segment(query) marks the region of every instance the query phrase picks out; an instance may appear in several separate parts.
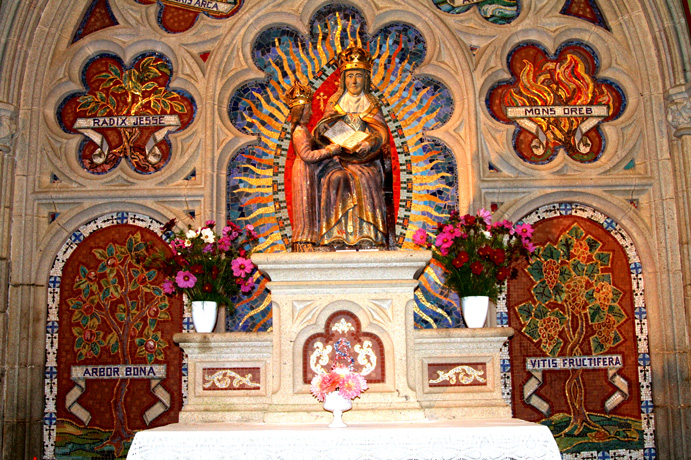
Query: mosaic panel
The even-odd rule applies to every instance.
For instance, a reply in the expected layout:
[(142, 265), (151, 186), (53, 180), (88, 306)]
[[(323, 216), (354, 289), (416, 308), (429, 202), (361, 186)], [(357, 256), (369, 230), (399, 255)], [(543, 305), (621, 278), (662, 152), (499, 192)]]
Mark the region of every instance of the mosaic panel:
[(369, 384), (385, 382), (386, 377), (385, 348), (380, 338), (372, 333), (362, 332), (360, 321), (354, 313), (343, 310), (331, 314), (325, 323), (324, 331), (310, 336), (303, 345), (302, 361), (303, 383), (309, 384), (315, 375), (329, 372), (334, 364), (344, 365), (363, 375)]
[(170, 234), (161, 233), (161, 223), (140, 214), (121, 212), (101, 217), (82, 226), (69, 237), (55, 258), (48, 282), (48, 311), (46, 328), (45, 401), (43, 425), (45, 459), (78, 458), (124, 458), (135, 431), (175, 422), (187, 395), (187, 365), (180, 350), (172, 344), (172, 335), (181, 330), (188, 333), (192, 326), (189, 309), (183, 309), (182, 298), (164, 296), (159, 286), (163, 275), (141, 266), (145, 252), (157, 247), (166, 248)]
[(202, 388), (206, 391), (229, 391), (252, 390), (261, 390), (261, 369), (258, 367), (234, 367), (232, 368), (204, 368), (202, 374)]
[(641, 265), (633, 243), (616, 222), (591, 208), (578, 204), (560, 203), (540, 208), (522, 220), (534, 226), (533, 241), (538, 248), (532, 263), (521, 268), (518, 279), (509, 283), (508, 298), (498, 306), (498, 320), (517, 330), (501, 360), (502, 381), (505, 392), (510, 394), (515, 417), (544, 424), (552, 431), (565, 459), (614, 458), (652, 459), (656, 456), (646, 309)]
[(513, 147), (517, 155), (525, 162), (537, 165), (552, 162), (561, 150), (573, 160), (583, 163), (591, 163), (598, 160), (605, 149), (606, 140), (600, 128), (601, 123), (617, 119), (625, 110), (626, 98), (619, 86), (611, 80), (596, 78), (599, 68), (599, 59), (590, 47), (580, 42), (570, 41), (563, 43), (552, 57), (541, 45), (534, 43), (524, 43), (514, 48), (507, 57), (507, 65), (512, 75), (511, 79), (495, 83), (487, 93), (486, 102), (489, 113), (500, 122), (516, 125), (513, 138)]
[(109, 27), (114, 26), (119, 24), (117, 20), (113, 14), (108, 0), (93, 0), (91, 4), (86, 11), (73, 38), (72, 43), (76, 42), (90, 34)]
[(433, 0), (434, 5), (442, 11), (452, 14), (459, 14), (466, 13), (475, 7), (483, 18), (491, 23), (501, 25), (510, 23), (519, 16), (521, 9), (520, 0)]
[(566, 15), (580, 18), (605, 29), (610, 31), (610, 29), (598, 5), (596, 0), (567, 0), (564, 5), (560, 13)]
[(427, 373), (428, 383), (430, 388), (437, 388), (452, 387), (459, 386), (463, 387), (468, 386), (487, 386), (487, 363), (431, 363), (427, 365)]
[[(440, 127), (447, 122), (456, 107), (448, 89), (438, 81), (428, 77), (415, 77), (414, 72), (426, 56), (426, 46), (422, 34), (412, 26), (400, 24), (389, 25), (378, 30), (369, 38), (366, 33), (366, 24), (359, 10), (344, 5), (330, 4), (317, 11), (309, 23), (310, 36), (306, 37), (287, 27), (268, 28), (259, 35), (252, 46), (254, 64), (267, 75), (265, 79), (245, 82), (232, 94), (228, 104), (228, 119), (242, 132), (258, 136), (258, 142), (237, 152), (228, 167), (228, 189), (227, 206), (228, 218), (240, 222), (253, 224), (262, 238), (261, 251), (286, 251), (291, 241), (291, 172), (295, 156), (289, 134), (288, 108), (282, 100), (283, 93), (297, 81), (309, 84), (314, 92), (309, 129), (321, 118), (327, 100), (336, 91), (340, 74), (334, 60), (340, 50), (352, 43), (368, 48), (374, 58), (372, 72), (372, 93), (380, 99), (391, 139), (391, 154), (397, 245), (403, 248), (412, 245), (412, 233), (419, 227), (443, 218), (439, 214), (449, 211), (449, 203), (455, 203), (457, 174), (453, 155), (443, 142), (426, 136), (426, 131)], [(259, 300), (267, 309), (270, 303)]]
[(236, 14), (243, 5), (244, 0), (135, 0), (137, 4), (146, 5), (158, 4), (157, 22), (161, 29), (169, 33), (179, 33), (187, 31), (193, 27), (201, 15), (216, 19), (226, 19)]
[(191, 124), (196, 115), (196, 105), (192, 96), (185, 91), (168, 88), (174, 72), (168, 57), (158, 53), (144, 53), (136, 56), (128, 67), (117, 55), (102, 53), (90, 59), (82, 69), (81, 78), (85, 91), (67, 96), (61, 102), (57, 110), (57, 117), (61, 127), (67, 133), (83, 135), (83, 139), (77, 154), (81, 165), (87, 172), (98, 175), (108, 173), (118, 166), (123, 158), (134, 171), (141, 174), (151, 174), (163, 169), (170, 159), (172, 154), (168, 134), (181, 131)]

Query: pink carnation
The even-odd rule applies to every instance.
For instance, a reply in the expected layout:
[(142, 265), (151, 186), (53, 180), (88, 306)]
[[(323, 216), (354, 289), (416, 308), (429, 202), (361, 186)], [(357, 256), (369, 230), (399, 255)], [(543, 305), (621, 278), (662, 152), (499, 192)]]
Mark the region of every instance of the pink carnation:
[(352, 399), (358, 397), (362, 392), (368, 388), (365, 379), (358, 373), (348, 373), (341, 378), (339, 390), (340, 395), (348, 399)]
[(317, 374), (312, 380), (310, 390), (313, 395), (321, 402), (323, 402), (326, 395), (327, 394), (337, 390), (340, 382), (340, 376), (333, 372), (325, 373)]

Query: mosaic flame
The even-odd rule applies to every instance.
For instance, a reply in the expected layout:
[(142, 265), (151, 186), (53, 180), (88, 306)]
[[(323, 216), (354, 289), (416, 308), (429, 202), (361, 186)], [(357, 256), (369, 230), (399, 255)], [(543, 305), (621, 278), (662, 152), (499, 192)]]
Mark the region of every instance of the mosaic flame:
[(605, 139), (599, 128), (600, 123), (614, 120), (622, 114), (626, 105), (626, 98), (616, 83), (595, 77), (599, 64), (597, 56), (587, 45), (574, 41), (563, 44), (558, 50), (555, 57), (549, 57), (543, 47), (532, 43), (519, 45), (509, 53), (508, 63), (512, 76), (511, 80), (498, 82), (488, 91), (487, 102), (488, 110), (494, 118), (504, 123), (518, 125), (514, 135), (514, 149), (521, 159), (531, 164), (545, 164), (554, 160), (559, 151), (563, 151), (572, 159), (582, 163), (590, 163), (598, 160), (605, 149)]
[[(607, 105), (611, 113), (614, 109), (613, 99), (607, 87), (597, 85), (594, 79), (587, 74), (583, 61), (574, 55), (568, 55), (565, 62), (558, 62), (548, 61), (540, 68), (536, 68), (531, 62), (524, 60), (524, 67), (520, 75), (518, 87), (510, 89), (504, 96), (504, 102), (506, 106), (544, 106)], [(578, 126), (584, 121), (586, 117), (563, 117), (559, 118), (533, 118), (547, 135), (550, 148), (568, 144), (573, 139)]]

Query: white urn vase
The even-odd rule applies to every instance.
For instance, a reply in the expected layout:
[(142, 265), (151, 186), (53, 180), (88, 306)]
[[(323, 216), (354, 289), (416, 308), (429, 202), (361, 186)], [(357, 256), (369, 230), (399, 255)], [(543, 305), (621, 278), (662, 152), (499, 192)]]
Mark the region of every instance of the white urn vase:
[(489, 296), (468, 296), (461, 298), (461, 306), (463, 318), (468, 328), (482, 328), (485, 324), (488, 314), (489, 300)]
[(209, 333), (213, 331), (217, 320), (217, 302), (211, 301), (191, 301), (192, 313), (192, 319), (196, 332), (201, 333)]
[(342, 396), (337, 390), (326, 395), (323, 406), (325, 410), (333, 413), (333, 421), (327, 426), (330, 428), (343, 428), (348, 426), (342, 421), (342, 413), (351, 409), (352, 407), (352, 401)]

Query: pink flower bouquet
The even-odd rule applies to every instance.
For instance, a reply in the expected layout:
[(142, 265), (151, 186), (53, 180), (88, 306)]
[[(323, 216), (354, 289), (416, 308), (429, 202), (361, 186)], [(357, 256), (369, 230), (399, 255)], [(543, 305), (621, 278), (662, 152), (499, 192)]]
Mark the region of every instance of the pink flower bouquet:
[[(149, 259), (148, 263), (162, 270), (168, 277), (163, 283), (162, 288), (166, 294), (185, 293), (191, 301), (215, 301), (230, 308), (232, 304), (231, 298), (241, 293), (250, 293), (254, 287), (254, 275), (255, 268), (249, 258), (253, 245), (257, 240), (257, 235), (252, 226), (248, 225), (243, 229), (229, 221), (223, 229), (221, 235), (214, 233), (215, 221), (207, 221), (203, 227), (195, 230), (191, 228), (176, 233), (170, 244), (173, 253), (173, 257), (167, 257), (161, 252), (156, 254)], [(165, 229), (174, 226), (174, 220), (166, 224)]]
[(535, 248), (530, 239), (534, 229), (528, 224), (514, 224), (507, 220), (492, 223), (490, 211), (480, 209), (475, 216), (469, 215), (460, 216), (457, 212), (452, 212), (448, 220), (439, 224), (434, 235), (430, 235), (424, 229), (420, 229), (413, 235), (413, 242), (419, 246), (426, 247), (433, 250), (433, 257), (442, 267), (446, 273), (445, 286), (457, 293), (459, 297), (474, 296), (487, 296), (494, 301), (501, 292), (505, 282), (515, 271), (513, 265), (521, 259), (528, 260)]
[(323, 402), (327, 394), (337, 391), (342, 396), (347, 399), (353, 399), (359, 397), (362, 392), (368, 389), (367, 383), (364, 377), (359, 373), (353, 371), (343, 364), (337, 364), (332, 367), (331, 372), (318, 374), (312, 379), (310, 390), (312, 394), (321, 402)]

